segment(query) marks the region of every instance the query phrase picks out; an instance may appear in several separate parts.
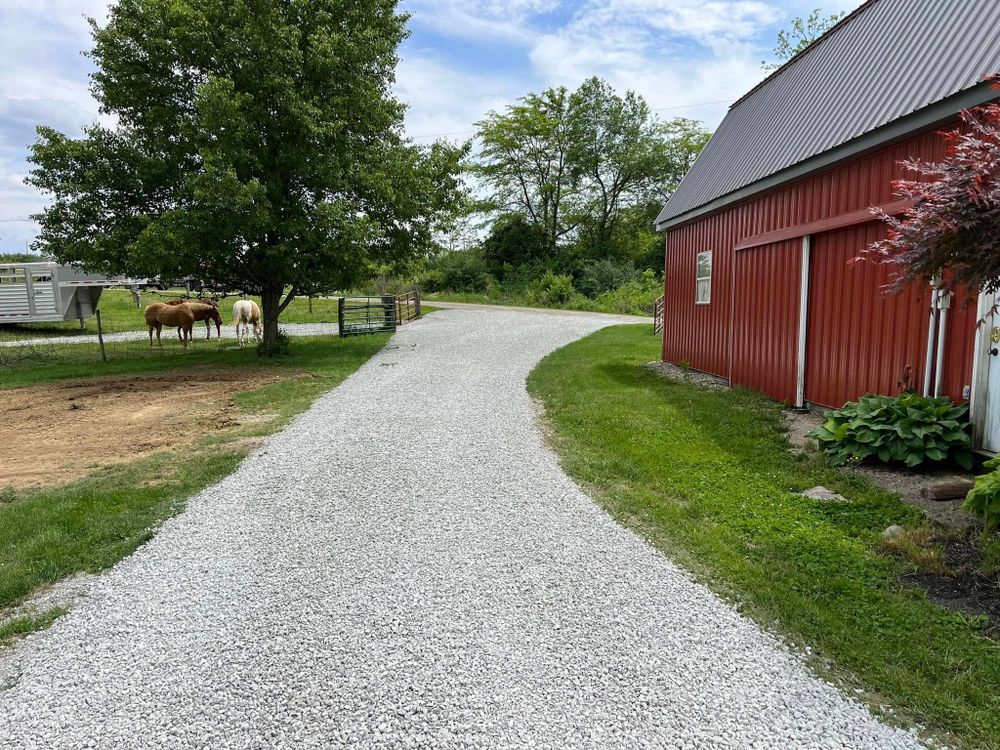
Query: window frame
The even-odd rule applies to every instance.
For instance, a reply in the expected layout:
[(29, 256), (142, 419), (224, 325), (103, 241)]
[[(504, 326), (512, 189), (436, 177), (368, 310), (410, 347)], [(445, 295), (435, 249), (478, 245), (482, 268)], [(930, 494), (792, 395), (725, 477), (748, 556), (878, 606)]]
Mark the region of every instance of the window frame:
[[(713, 254), (711, 250), (697, 252), (695, 259), (695, 305), (707, 305), (711, 304), (713, 261)], [(701, 275), (702, 259), (707, 258), (708, 264), (707, 275)], [(699, 291), (704, 282), (706, 289), (705, 299), (700, 299)]]

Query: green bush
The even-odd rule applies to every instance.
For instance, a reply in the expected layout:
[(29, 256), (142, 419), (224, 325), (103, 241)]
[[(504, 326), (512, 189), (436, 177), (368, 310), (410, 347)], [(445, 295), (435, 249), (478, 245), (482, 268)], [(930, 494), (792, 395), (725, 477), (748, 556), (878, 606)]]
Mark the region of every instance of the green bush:
[(616, 288), (599, 295), (596, 300), (596, 307), (599, 311), (624, 314), (641, 315), (651, 315), (653, 305), (657, 297), (663, 294), (663, 283), (652, 271), (646, 270), (638, 279), (627, 282)]
[(573, 284), (572, 276), (566, 275), (557, 275), (548, 270), (536, 283), (531, 291), (534, 298), (542, 304), (565, 304), (577, 297), (578, 293)]
[(997, 527), (1000, 522), (1000, 455), (985, 462), (982, 466), (990, 472), (977, 477), (973, 489), (968, 492), (963, 508), (984, 518), (985, 526), (984, 533), (988, 536), (991, 530)]
[(420, 280), (421, 287), (428, 292), (470, 292), (481, 293), (486, 291), (494, 281), (488, 270), (482, 254), (477, 251), (452, 251), (435, 258), (428, 263), (428, 269), (422, 276)]
[(849, 462), (873, 459), (884, 463), (901, 462), (910, 468), (929, 462), (953, 461), (969, 470), (972, 466), (971, 440), (966, 429), (968, 405), (955, 405), (949, 398), (929, 398), (908, 391), (897, 397), (866, 395), (857, 402), (850, 402), (840, 409), (826, 412), (824, 424), (807, 435), (816, 439), (831, 465), (843, 465)]
[(603, 259), (587, 264), (583, 269), (576, 284), (580, 292), (589, 297), (596, 298), (600, 295), (620, 288), (628, 283), (637, 281), (639, 276), (631, 262), (617, 263), (610, 259)]
[(279, 358), (287, 356), (289, 352), (290, 342), (290, 338), (283, 330), (279, 328), (270, 347), (266, 347), (263, 341), (257, 344), (257, 352), (259, 356)]

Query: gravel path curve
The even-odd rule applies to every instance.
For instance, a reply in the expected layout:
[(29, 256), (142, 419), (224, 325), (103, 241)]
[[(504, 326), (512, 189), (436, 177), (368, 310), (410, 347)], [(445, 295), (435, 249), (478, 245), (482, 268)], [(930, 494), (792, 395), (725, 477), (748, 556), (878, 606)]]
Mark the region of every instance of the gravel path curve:
[[(0, 343), (0, 347), (37, 346), (60, 344), (98, 344), (98, 337), (95, 333), (74, 335), (43, 337), (31, 339), (15, 339)], [(279, 328), (290, 336), (338, 335), (337, 323), (310, 323), (288, 324), (282, 323)], [(148, 329), (139, 331), (129, 331), (103, 334), (105, 342), (134, 341), (148, 341)], [(231, 326), (223, 326), (223, 338), (235, 339), (235, 329)], [(204, 331), (200, 324), (195, 327), (193, 337), (199, 340), (204, 340)], [(165, 329), (163, 333), (164, 338), (169, 333), (176, 338), (176, 329)], [(211, 340), (216, 340), (216, 333), (213, 327)]]
[(403, 328), (387, 348), (270, 442), (230, 477), (199, 495), (148, 544), (100, 579), (90, 597), (46, 632), (23, 641), (13, 653), (21, 678), (0, 696), (0, 748), (594, 748), (731, 748), (912, 750), (921, 746), (911, 735), (885, 726), (807, 671), (797, 658), (605, 514), (567, 478), (541, 437), (523, 379), (545, 353), (609, 323), (604, 319), (515, 313), (448, 311)]

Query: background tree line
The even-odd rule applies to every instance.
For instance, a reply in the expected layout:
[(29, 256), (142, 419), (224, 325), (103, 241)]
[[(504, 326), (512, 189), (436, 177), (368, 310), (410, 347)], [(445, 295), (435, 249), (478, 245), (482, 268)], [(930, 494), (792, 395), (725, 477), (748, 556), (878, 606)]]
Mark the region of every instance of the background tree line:
[[(51, 204), (37, 218), (41, 229), (33, 249), (62, 262), (79, 262), (95, 270), (132, 276), (199, 277), (216, 290), (262, 296), (266, 352), (277, 337), (279, 315), (293, 297), (419, 281), (426, 290), (491, 295), (547, 304), (598, 302), (610, 309), (641, 312), (661, 286), (662, 239), (653, 232), (653, 220), (710, 136), (700, 123), (683, 119), (660, 120), (641, 97), (592, 77), (573, 92), (561, 86), (530, 94), (477, 122), (477, 137), (467, 144), (417, 147), (403, 135), (404, 105), (391, 95), (400, 42), (406, 37), (406, 17), (392, 0), (122, 0), (111, 8), (106, 26), (94, 25), (92, 90), (111, 125), (91, 125), (79, 139), (42, 126), (30, 157), (34, 167), (27, 181), (50, 196)], [(780, 60), (795, 53), (831, 23), (816, 13), (794, 28), (774, 52)]]
[(475, 199), (466, 204), (467, 213), (477, 218), (484, 231), (478, 239), (429, 258), (420, 280), (428, 291), (476, 293), (547, 304), (565, 304), (584, 296), (594, 299), (620, 290), (618, 300), (604, 298), (612, 308), (638, 312), (652, 301), (663, 262), (662, 238), (652, 231), (655, 218), (710, 136), (700, 123), (685, 119), (659, 120), (642, 97), (630, 91), (621, 96), (606, 81), (593, 77), (572, 92), (561, 86), (525, 96), (500, 112), (491, 112), (477, 124), (476, 153), (466, 163)]

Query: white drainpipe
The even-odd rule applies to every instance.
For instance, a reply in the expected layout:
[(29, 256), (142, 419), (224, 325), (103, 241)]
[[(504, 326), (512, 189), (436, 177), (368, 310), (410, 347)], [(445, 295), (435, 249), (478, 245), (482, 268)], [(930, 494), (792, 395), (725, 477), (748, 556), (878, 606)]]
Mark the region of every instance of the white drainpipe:
[(801, 255), (800, 297), (799, 304), (799, 322), (797, 348), (796, 407), (802, 409), (805, 405), (805, 379), (809, 292), (810, 269), (812, 236), (805, 236), (802, 238)]
[(949, 292), (941, 291), (938, 293), (937, 304), (939, 311), (937, 349), (935, 372), (934, 396), (940, 396), (942, 388), (944, 363), (945, 343), (947, 327), (947, 315), (951, 300), (952, 294)]
[(931, 298), (926, 351), (923, 379), (923, 385), (922, 394), (925, 396), (931, 396), (932, 374), (934, 359), (934, 354), (935, 332), (937, 327), (938, 317), (937, 305), (939, 292), (936, 278), (931, 285)]

